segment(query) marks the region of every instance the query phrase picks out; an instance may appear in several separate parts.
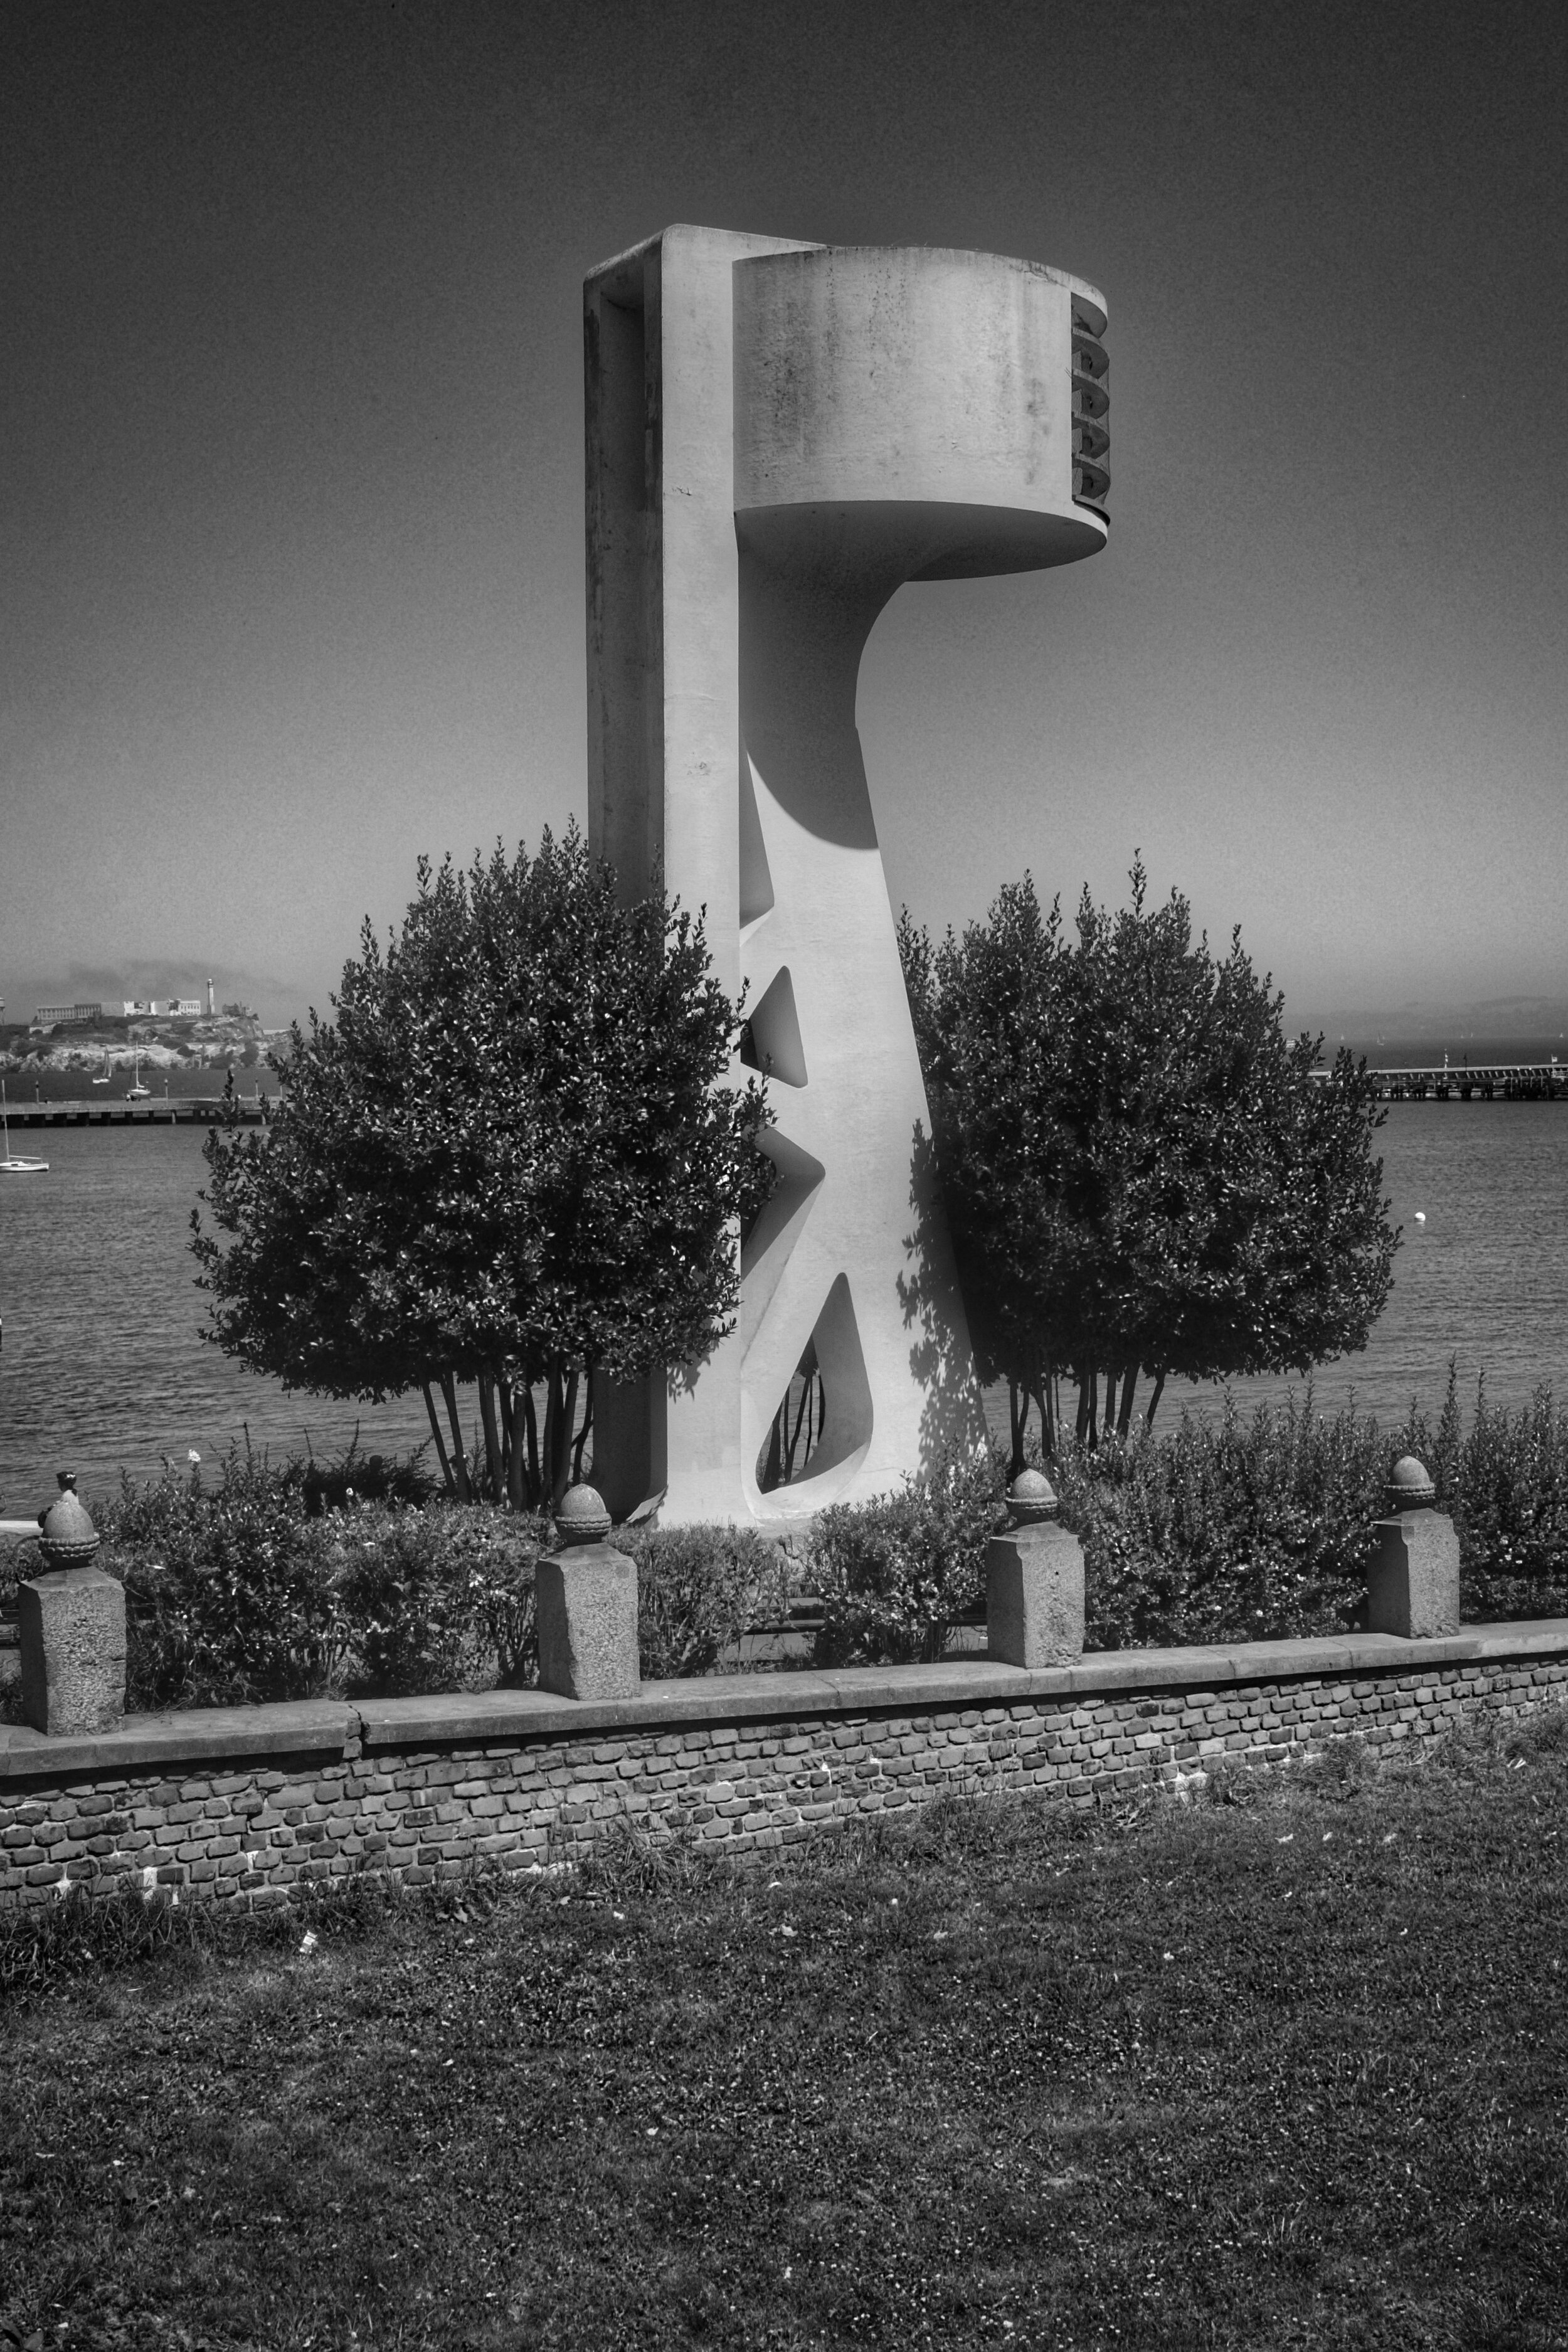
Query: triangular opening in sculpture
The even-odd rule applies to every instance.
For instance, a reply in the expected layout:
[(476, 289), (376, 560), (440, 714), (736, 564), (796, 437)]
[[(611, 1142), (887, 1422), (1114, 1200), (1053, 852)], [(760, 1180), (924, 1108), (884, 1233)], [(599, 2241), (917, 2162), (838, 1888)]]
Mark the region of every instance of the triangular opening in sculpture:
[(763, 1495), (788, 1495), (791, 1508), (819, 1507), (849, 1475), (868, 1449), (873, 1427), (872, 1397), (847, 1276), (840, 1273), (833, 1284), (792, 1379), (773, 1414), (755, 1466), (756, 1482)]
[(750, 1231), (743, 1237), (742, 1251), (742, 1321), (747, 1345), (754, 1334), (819, 1193), (826, 1171), (822, 1162), (775, 1129), (763, 1130), (757, 1146), (775, 1165), (777, 1175), (772, 1192)]
[(757, 804), (749, 760), (742, 744), (740, 761), (739, 788), (740, 922), (742, 929), (771, 910), (776, 900)]
[(778, 971), (744, 1025), (740, 1051), (741, 1062), (790, 1087), (800, 1087), (807, 1085), (807, 1072), (792, 980), (787, 965)]

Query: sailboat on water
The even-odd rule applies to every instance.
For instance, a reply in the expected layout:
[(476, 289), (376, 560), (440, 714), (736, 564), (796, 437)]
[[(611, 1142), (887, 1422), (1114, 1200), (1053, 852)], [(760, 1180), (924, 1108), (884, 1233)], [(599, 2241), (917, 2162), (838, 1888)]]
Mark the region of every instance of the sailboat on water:
[(4, 1081), (0, 1079), (0, 1172), (16, 1175), (47, 1171), (49, 1164), (46, 1160), (30, 1157), (12, 1155), (9, 1145), (8, 1118)]
[(129, 1101), (136, 1101), (152, 1097), (152, 1088), (142, 1082), (140, 1067), (140, 1055), (138, 1052), (135, 1056), (133, 1081), (124, 1098)]

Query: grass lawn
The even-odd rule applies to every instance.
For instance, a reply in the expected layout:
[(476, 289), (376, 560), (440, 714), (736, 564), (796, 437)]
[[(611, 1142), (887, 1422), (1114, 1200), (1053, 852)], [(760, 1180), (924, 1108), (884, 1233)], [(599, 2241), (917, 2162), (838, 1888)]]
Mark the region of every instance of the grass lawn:
[(317, 1917), (309, 1951), (299, 1918), (27, 1988), (23, 1945), (0, 1948), (13, 1988), (0, 2031), (0, 2346), (788, 2347), (1568, 2347), (1568, 2122), (1563, 2101), (1568, 1713), (1490, 1746), (1473, 1740), (1423, 1764), (1375, 1768), (1354, 1749), (1221, 1801), (1075, 1814), (1035, 1801), (944, 1806), (912, 1831), (818, 1844), (790, 1870), (742, 1878), (711, 1864), (654, 1871), (628, 1849), (570, 1885)]

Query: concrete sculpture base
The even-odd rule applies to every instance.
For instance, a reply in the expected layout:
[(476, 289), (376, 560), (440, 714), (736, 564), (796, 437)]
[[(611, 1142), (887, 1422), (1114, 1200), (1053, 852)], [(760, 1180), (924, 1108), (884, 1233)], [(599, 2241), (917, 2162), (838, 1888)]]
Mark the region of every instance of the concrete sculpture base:
[(638, 1590), (637, 1563), (607, 1544), (582, 1545), (538, 1560), (535, 1581), (541, 1688), (578, 1700), (605, 1700), (634, 1696), (641, 1687), (637, 1628)]
[(126, 1662), (126, 1614), (123, 1585), (101, 1570), (89, 1566), (52, 1572), (18, 1586), (18, 1602), (23, 1701), (27, 1724), (50, 1736), (87, 1735), (116, 1728), (123, 1717)]
[(1034, 1669), (1072, 1664), (1083, 1654), (1085, 1633), (1085, 1583), (1083, 1552), (1078, 1538), (1056, 1523), (1012, 1529), (989, 1540), (985, 1556), (988, 1654), (992, 1661)]
[(1379, 1548), (1369, 1570), (1368, 1630), (1414, 1639), (1442, 1637), (1458, 1633), (1460, 1621), (1459, 1548), (1457, 1531), (1447, 1515), (1418, 1508), (1377, 1524)]
[[(595, 1386), (595, 1475), (617, 1519), (661, 1491), (663, 1520), (802, 1521), (828, 1503), (875, 1495), (952, 1448), (984, 1443), (984, 1423), (942, 1217), (928, 1181), (930, 1123), (855, 715), (860, 657), (879, 615), (901, 584), (1067, 565), (1106, 544), (1106, 310), (1096, 289), (1056, 269), (990, 255), (921, 248), (824, 248), (752, 235), (678, 226), (594, 271), (585, 284), (589, 836), (629, 898), (641, 897), (656, 866), (687, 908), (702, 908), (716, 975), (733, 998), (749, 981), (746, 1062), (768, 1074), (777, 1125), (763, 1139), (779, 1181), (742, 1252), (738, 1328), (703, 1362), (642, 1387)], [(803, 1365), (823, 1382), (820, 1440), (787, 1483), (767, 1485), (769, 1427)]]

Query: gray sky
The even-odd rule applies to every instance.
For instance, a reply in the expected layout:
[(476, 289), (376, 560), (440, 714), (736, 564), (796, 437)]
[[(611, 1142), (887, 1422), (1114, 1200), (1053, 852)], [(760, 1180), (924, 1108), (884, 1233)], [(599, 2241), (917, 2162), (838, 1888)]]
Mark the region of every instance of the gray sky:
[(1135, 847), (1217, 938), (1236, 922), (1302, 1024), (1348, 1006), (1568, 993), (1565, 320), (1568, 16), (1542, 5), (947, 4), (542, 5), (51, 5), (7, 10), (0, 122), (5, 360), (1, 373), (0, 991), (14, 1018), (41, 997), (205, 978), (281, 1017), (327, 996), (366, 911), (384, 929), (412, 893), (416, 856), (528, 836), (584, 805), (580, 278), (595, 261), (680, 218), (825, 241), (969, 246), (1039, 258), (1094, 279), (1110, 306), (1113, 539), (1104, 555), (1053, 574), (904, 589), (877, 628), (861, 677), (861, 725), (892, 892), (932, 927), (969, 919), (1027, 865), (1045, 893), (1117, 895)]

